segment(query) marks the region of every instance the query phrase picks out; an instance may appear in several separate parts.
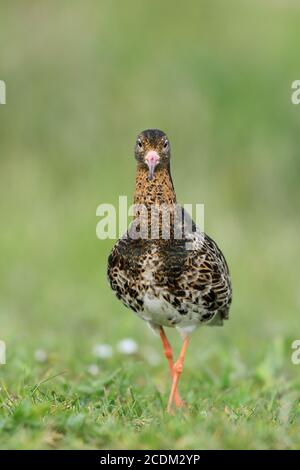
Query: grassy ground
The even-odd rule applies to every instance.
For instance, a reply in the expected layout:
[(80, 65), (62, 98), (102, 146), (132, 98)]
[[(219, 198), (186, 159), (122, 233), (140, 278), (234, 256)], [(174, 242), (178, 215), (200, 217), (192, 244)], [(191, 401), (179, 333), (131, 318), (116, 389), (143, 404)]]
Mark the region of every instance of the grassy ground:
[[(252, 367), (242, 361), (237, 352), (230, 349), (225, 354), (219, 344), (213, 352), (200, 354), (200, 347), (195, 344), (183, 378), (182, 391), (188, 402), (188, 409), (173, 416), (167, 415), (164, 410), (167, 396), (167, 377), (162, 366), (150, 366), (143, 355), (149, 354), (149, 349), (126, 360), (118, 355), (104, 364), (99, 364), (100, 372), (95, 376), (90, 376), (87, 359), (76, 355), (77, 359), (66, 365), (59, 354), (44, 365), (35, 364), (30, 355), (24, 355), (6, 367), (13, 368), (14, 375), (1, 386), (1, 448), (137, 448), (150, 449), (243, 448), (299, 448), (299, 382), (286, 374), (284, 364), (287, 351), (279, 341), (269, 352), (269, 356)], [(199, 356), (199, 361), (195, 361), (195, 355)]]
[[(2, 1), (0, 25), (1, 60), (0, 79), (7, 82), (7, 104), (0, 107), (0, 203), (1, 219), (0, 242), (0, 337), (7, 345), (7, 364), (0, 367), (0, 448), (299, 448), (300, 400), (300, 367), (291, 363), (291, 342), (300, 338), (299, 321), (299, 108), (290, 102), (292, 80), (299, 79), (298, 35), (300, 11), (296, 2), (236, 1), (191, 2), (185, 7), (166, 1), (129, 2), (27, 2), (23, 6), (9, 1)], [(106, 259), (113, 242), (96, 240), (96, 208), (101, 202), (117, 203), (119, 194), (132, 195), (135, 163), (131, 153), (135, 136), (141, 129), (155, 126), (167, 131), (173, 147), (173, 175), (180, 203), (205, 202), (205, 229), (223, 248), (232, 274), (234, 297), (230, 321), (222, 328), (200, 328), (192, 338), (180, 387), (189, 407), (175, 416), (164, 414), (170, 383), (159, 340), (114, 298), (106, 282)], [(135, 340), (138, 349), (128, 356), (119, 352), (118, 345), (125, 337)], [(111, 345), (113, 354), (107, 359), (95, 356), (95, 345)], [(173, 330), (168, 333), (178, 355), (181, 342)]]

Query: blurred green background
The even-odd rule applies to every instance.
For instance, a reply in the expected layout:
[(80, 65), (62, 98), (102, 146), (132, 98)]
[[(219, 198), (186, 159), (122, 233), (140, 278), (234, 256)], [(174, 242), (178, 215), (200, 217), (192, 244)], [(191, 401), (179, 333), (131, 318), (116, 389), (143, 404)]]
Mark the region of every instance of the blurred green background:
[[(14, 2), (2, 0), (0, 18), (0, 77), (7, 85), (7, 104), (0, 107), (0, 201), (1, 219), (0, 242), (0, 338), (7, 344), (7, 366), (0, 366), (1, 381), (16, 395), (50, 369), (56, 373), (68, 369), (77, 379), (88, 364), (95, 361), (91, 351), (96, 343), (116, 344), (125, 337), (136, 339), (141, 352), (139, 357), (115, 357), (100, 367), (105, 373), (117, 366), (124, 368), (137, 366), (136, 375), (148, 368), (147, 381), (151, 381), (166, 394), (168, 385), (164, 362), (154, 366), (146, 362), (148, 350), (161, 354), (160, 344), (143, 323), (117, 301), (106, 282), (106, 260), (114, 241), (96, 239), (96, 207), (102, 202), (117, 204), (119, 195), (133, 196), (135, 172), (133, 149), (136, 134), (147, 127), (161, 128), (168, 134), (172, 147), (172, 172), (178, 199), (181, 203), (205, 203), (205, 229), (218, 243), (225, 253), (231, 271), (234, 293), (230, 320), (223, 329), (199, 329), (192, 338), (182, 386), (186, 396), (191, 389), (198, 400), (193, 378), (209, 370), (218, 377), (226, 363), (230, 368), (234, 357), (250, 373), (261, 374), (264, 380), (298, 383), (300, 368), (291, 364), (291, 341), (300, 337), (299, 244), (300, 108), (291, 104), (291, 83), (299, 77), (299, 38), (300, 4), (293, 0), (189, 1), (184, 3), (165, 0)], [(21, 418), (20, 429), (12, 427), (18, 437), (7, 431), (8, 446), (31, 446)], [(155, 440), (143, 445), (135, 436), (130, 442), (104, 440), (103, 446), (159, 446)], [(48, 364), (37, 365), (33, 359), (36, 349), (44, 349), (50, 357)], [(174, 446), (197, 446), (199, 441), (180, 441), (179, 422), (174, 437)], [(234, 447), (221, 439), (211, 441), (218, 447)], [(180, 341), (175, 332), (169, 333), (178, 352)], [(45, 446), (41, 435), (33, 446)], [(240, 445), (247, 446), (247, 435)]]

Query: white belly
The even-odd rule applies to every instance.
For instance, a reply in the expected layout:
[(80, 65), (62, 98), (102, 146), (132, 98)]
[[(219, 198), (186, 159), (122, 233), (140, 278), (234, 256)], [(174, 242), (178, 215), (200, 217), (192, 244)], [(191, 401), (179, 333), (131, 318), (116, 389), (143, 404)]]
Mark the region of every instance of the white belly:
[(167, 326), (173, 326), (181, 320), (181, 315), (167, 302), (163, 299), (161, 299), (150, 294), (146, 293), (143, 298), (144, 302), (144, 311), (140, 313), (144, 320), (151, 322), (158, 325)]
[(182, 315), (173, 307), (167, 302), (163, 299), (161, 299), (150, 294), (146, 293), (144, 296), (144, 311), (137, 314), (146, 321), (154, 325), (173, 327), (176, 327), (178, 330), (187, 329), (192, 331), (195, 327), (199, 325), (199, 319), (194, 315)]

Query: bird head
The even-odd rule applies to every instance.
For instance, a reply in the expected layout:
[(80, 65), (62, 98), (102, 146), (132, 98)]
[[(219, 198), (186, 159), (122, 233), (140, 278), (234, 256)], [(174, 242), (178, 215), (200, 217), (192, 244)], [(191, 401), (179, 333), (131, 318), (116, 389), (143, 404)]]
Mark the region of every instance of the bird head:
[(169, 141), (166, 135), (163, 131), (156, 129), (149, 129), (140, 133), (137, 137), (135, 148), (135, 157), (139, 165), (146, 168), (148, 171), (148, 179), (151, 180), (154, 178), (154, 173), (157, 168), (169, 168), (170, 156), (170, 146)]

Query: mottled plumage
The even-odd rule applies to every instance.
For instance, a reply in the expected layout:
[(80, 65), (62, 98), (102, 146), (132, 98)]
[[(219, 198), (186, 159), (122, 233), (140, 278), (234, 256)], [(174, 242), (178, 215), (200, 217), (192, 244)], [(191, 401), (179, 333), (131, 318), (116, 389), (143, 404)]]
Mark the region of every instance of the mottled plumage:
[[(162, 327), (177, 327), (184, 339), (196, 327), (203, 324), (220, 325), (228, 318), (232, 295), (229, 273), (225, 258), (215, 242), (191, 223), (191, 230), (181, 239), (175, 238), (176, 229), (183, 227), (182, 219), (174, 219), (179, 210), (188, 221), (189, 217), (176, 203), (176, 197), (170, 171), (170, 146), (165, 134), (157, 130), (149, 130), (139, 134), (135, 149), (135, 156), (138, 161), (134, 202), (137, 206), (135, 218), (124, 235), (114, 246), (108, 260), (108, 278), (111, 286), (117, 297), (155, 330), (162, 331)], [(154, 222), (150, 220), (152, 206), (158, 207), (158, 212), (166, 206), (170, 220), (169, 233), (165, 236), (162, 217), (158, 215)], [(143, 229), (148, 238), (140, 238), (135, 235)], [(177, 392), (176, 387), (170, 400), (169, 407)], [(156, 239), (150, 238), (153, 229), (156, 234)], [(144, 213), (140, 205), (146, 208)]]
[[(136, 312), (139, 316), (153, 325), (176, 327), (183, 330), (187, 327), (194, 327), (203, 323), (222, 324), (223, 319), (227, 319), (231, 298), (231, 290), (227, 264), (221, 252), (213, 240), (203, 233), (194, 233), (188, 240), (192, 242), (193, 249), (186, 250), (186, 239), (180, 240), (132, 240), (129, 236), (121, 238), (114, 248), (109, 258), (109, 265), (108, 274), (111, 285), (117, 296), (126, 306)], [(156, 312), (160, 307), (162, 312)]]

